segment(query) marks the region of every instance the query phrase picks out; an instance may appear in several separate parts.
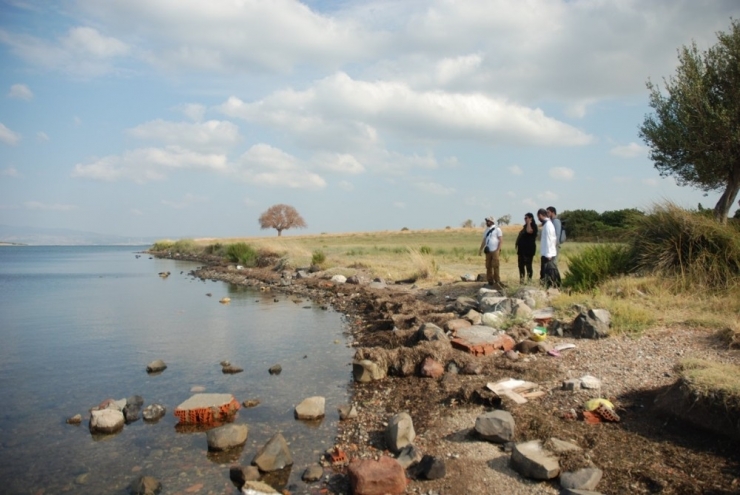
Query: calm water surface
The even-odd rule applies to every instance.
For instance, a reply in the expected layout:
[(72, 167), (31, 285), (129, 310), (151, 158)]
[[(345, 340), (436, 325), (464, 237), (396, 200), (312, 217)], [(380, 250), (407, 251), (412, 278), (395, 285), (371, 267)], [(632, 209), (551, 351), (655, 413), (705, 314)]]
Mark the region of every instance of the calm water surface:
[[(312, 493), (312, 488), (299, 480), (303, 470), (333, 444), (338, 418), (335, 406), (347, 402), (352, 350), (346, 347), (341, 315), (283, 295), (258, 292), (218, 282), (202, 282), (186, 275), (196, 264), (134, 256), (143, 248), (121, 247), (0, 247), (0, 494), (79, 494), (126, 493), (127, 486), (139, 475), (153, 475), (163, 483), (163, 493), (239, 493), (227, 477), (230, 463), (249, 464), (257, 450), (275, 433), (282, 432), (290, 444), (295, 463), (288, 479), (296, 493)], [(233, 394), (238, 401), (258, 397), (262, 403), (256, 408), (240, 410), (235, 421), (249, 425), (249, 437), (244, 449), (225, 457), (208, 454), (205, 433), (178, 433), (173, 409), (190, 396), (193, 386), (204, 386), (207, 392)], [(138, 421), (126, 426), (121, 433), (99, 439), (91, 436), (87, 427), (88, 409), (107, 398), (123, 399), (135, 394), (143, 396), (146, 405), (157, 402), (167, 406), (167, 416), (154, 425)], [(315, 395), (326, 396), (326, 418), (317, 425), (293, 420), (294, 406), (304, 398)], [(169, 367), (159, 376), (146, 375), (146, 363), (162, 358)], [(225, 359), (246, 370), (236, 375), (223, 375), (219, 362)], [(65, 419), (79, 412), (85, 418), (81, 426), (66, 425)], [(279, 362), (284, 371), (271, 377), (266, 369)], [(173, 273), (165, 280), (156, 275), (164, 270)], [(232, 299), (227, 306), (217, 302), (226, 295)]]

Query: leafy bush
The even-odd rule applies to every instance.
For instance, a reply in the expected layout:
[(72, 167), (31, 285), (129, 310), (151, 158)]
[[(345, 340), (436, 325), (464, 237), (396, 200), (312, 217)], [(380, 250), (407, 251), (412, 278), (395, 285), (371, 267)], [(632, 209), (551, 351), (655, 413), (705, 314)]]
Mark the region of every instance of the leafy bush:
[(607, 279), (630, 271), (632, 255), (627, 246), (616, 244), (605, 244), (589, 246), (578, 254), (574, 255), (568, 259), (568, 270), (563, 280), (563, 286), (579, 291), (587, 291), (594, 288)]
[(258, 256), (258, 252), (250, 245), (243, 242), (237, 242), (239, 243), (229, 244), (226, 249), (226, 254), (228, 259), (233, 262), (237, 262), (245, 266), (249, 266), (251, 267), (256, 266)]
[(152, 251), (158, 252), (171, 250), (172, 247), (174, 243), (172, 241), (168, 240), (162, 240), (154, 243), (150, 249)]
[(326, 257), (325, 253), (321, 250), (315, 250), (312, 254), (311, 264), (320, 266), (324, 264), (326, 261)]
[(403, 232), (409, 231), (409, 228), (408, 227), (404, 227), (400, 230)]
[(225, 247), (223, 244), (216, 242), (218, 243), (207, 245), (204, 249), (205, 254), (219, 256), (226, 256)]
[(171, 251), (182, 254), (196, 254), (201, 252), (203, 250), (191, 239), (182, 239), (175, 242), (172, 246)]
[(427, 255), (432, 254), (432, 248), (428, 246), (421, 246), (419, 252), (420, 254)]
[(711, 218), (685, 210), (671, 203), (655, 206), (652, 212), (641, 220), (631, 239), (632, 248), (635, 254), (635, 260), (638, 270), (646, 272), (654, 272), (664, 275), (677, 277), (684, 287), (728, 288), (740, 284), (740, 229), (733, 223), (721, 224)]

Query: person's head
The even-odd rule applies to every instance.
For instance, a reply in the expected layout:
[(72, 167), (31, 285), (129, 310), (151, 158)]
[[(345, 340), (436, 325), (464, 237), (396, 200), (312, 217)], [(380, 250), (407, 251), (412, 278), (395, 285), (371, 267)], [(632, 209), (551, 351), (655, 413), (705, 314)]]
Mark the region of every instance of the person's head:
[(551, 206), (550, 206), (545, 210), (547, 210), (549, 218), (555, 218), (557, 215), (557, 211), (555, 207)]
[(534, 215), (530, 212), (529, 212), (525, 214), (525, 224), (527, 221), (528, 220), (533, 222), (534, 220)]
[(487, 227), (490, 227), (495, 224), (495, 218), (492, 216), (490, 216), (485, 218), (485, 222)]
[(549, 219), (548, 211), (546, 209), (540, 208), (537, 213), (538, 219), (541, 221), (539, 222), (543, 222), (547, 219)]

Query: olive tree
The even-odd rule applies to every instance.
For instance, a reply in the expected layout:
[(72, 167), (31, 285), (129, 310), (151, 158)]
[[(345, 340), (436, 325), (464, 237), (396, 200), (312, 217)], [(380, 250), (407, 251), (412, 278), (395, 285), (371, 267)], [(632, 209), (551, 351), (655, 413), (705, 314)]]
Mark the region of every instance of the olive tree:
[(664, 92), (649, 80), (647, 85), (654, 114), (647, 115), (640, 129), (640, 135), (649, 147), (651, 159), (662, 176), (674, 176), (679, 185), (688, 185), (704, 191), (723, 191), (713, 210), (716, 219), (724, 224), (740, 188), (740, 22), (732, 20), (730, 32), (717, 32), (718, 42), (707, 50), (700, 53), (695, 43), (681, 48), (678, 55), (679, 64), (675, 75), (663, 80)]
[(267, 209), (259, 218), (259, 222), (261, 229), (273, 228), (277, 230), (279, 236), (281, 236), (282, 231), (291, 228), (305, 228), (306, 224), (304, 220), (293, 206), (282, 204), (276, 204)]

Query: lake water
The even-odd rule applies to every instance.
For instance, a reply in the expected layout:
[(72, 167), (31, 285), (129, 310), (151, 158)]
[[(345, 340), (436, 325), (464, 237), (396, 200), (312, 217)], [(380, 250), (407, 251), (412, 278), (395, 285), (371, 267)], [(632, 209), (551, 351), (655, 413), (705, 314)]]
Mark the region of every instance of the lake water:
[[(0, 493), (6, 494), (126, 494), (129, 483), (140, 475), (152, 475), (163, 483), (163, 493), (238, 494), (228, 475), (230, 463), (249, 464), (258, 448), (279, 431), (289, 443), (295, 461), (287, 483), (297, 493), (311, 493), (317, 489), (299, 481), (304, 468), (319, 459), (324, 450), (333, 445), (338, 419), (336, 406), (348, 402), (352, 351), (346, 345), (344, 322), (340, 314), (288, 296), (195, 279), (187, 275), (197, 264), (134, 255), (146, 247), (0, 247)], [(245, 448), (223, 457), (208, 454), (205, 433), (181, 433), (175, 427), (174, 408), (192, 395), (192, 387), (203, 386), (208, 393), (232, 393), (239, 402), (253, 398), (261, 399), (258, 407), (240, 410), (235, 421), (250, 426)], [(115, 435), (95, 439), (88, 431), (88, 410), (107, 398), (122, 399), (136, 394), (144, 397), (145, 404), (162, 403), (168, 411), (156, 425), (137, 420)], [(294, 420), (294, 406), (306, 397), (316, 395), (326, 396), (326, 418), (317, 425)], [(151, 376), (144, 371), (147, 364), (158, 358), (169, 366), (161, 375)], [(244, 369), (243, 373), (224, 376), (219, 363), (224, 359)], [(79, 413), (84, 416), (82, 426), (67, 425), (65, 419)], [(276, 363), (283, 367), (281, 375), (270, 375), (267, 370)], [(232, 299), (228, 305), (218, 303), (225, 295)], [(157, 275), (166, 270), (172, 273), (166, 280)]]

